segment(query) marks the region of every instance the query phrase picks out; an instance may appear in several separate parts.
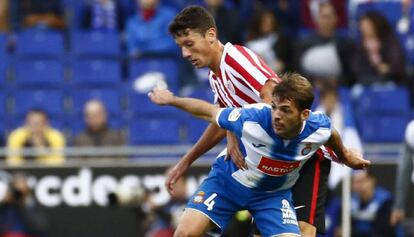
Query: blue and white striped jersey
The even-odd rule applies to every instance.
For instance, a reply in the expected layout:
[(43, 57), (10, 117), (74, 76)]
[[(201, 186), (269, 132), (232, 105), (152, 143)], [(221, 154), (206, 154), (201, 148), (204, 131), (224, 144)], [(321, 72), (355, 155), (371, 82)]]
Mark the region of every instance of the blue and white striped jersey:
[[(298, 178), (300, 169), (305, 162), (309, 158), (328, 140), (331, 135), (331, 125), (330, 120), (327, 115), (317, 112), (312, 112), (309, 118), (304, 124), (301, 132), (294, 140), (284, 140), (275, 133), (272, 126), (271, 108), (268, 104), (261, 103), (244, 106), (243, 108), (224, 108), (220, 110), (216, 119), (219, 126), (233, 132), (240, 138), (239, 142), (241, 151), (244, 155), (248, 168), (247, 170), (239, 170), (233, 162), (222, 162), (220, 168), (224, 169), (226, 175), (230, 176), (245, 186), (254, 189), (268, 191), (277, 191), (291, 188)], [(218, 156), (226, 155), (226, 149)]]

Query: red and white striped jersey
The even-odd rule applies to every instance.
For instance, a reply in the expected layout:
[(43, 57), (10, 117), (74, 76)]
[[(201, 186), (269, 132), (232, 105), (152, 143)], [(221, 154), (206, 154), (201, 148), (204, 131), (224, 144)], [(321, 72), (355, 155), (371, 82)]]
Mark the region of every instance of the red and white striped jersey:
[(242, 107), (243, 105), (261, 102), (260, 91), (266, 81), (270, 79), (279, 82), (280, 79), (264, 61), (249, 49), (245, 47), (237, 45), (233, 45), (226, 42), (220, 64), (220, 70), (218, 76), (210, 70), (209, 75), (210, 84), (212, 89), (215, 94), (215, 103), (220, 105), (220, 107)]

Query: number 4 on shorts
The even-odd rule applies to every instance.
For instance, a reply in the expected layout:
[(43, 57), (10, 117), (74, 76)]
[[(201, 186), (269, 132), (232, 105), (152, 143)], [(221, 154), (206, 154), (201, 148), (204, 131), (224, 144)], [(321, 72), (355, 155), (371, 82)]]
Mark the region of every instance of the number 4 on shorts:
[(215, 193), (214, 193), (204, 201), (204, 203), (207, 207), (207, 210), (210, 211), (212, 210), (215, 203), (216, 202), (212, 200), (218, 195)]

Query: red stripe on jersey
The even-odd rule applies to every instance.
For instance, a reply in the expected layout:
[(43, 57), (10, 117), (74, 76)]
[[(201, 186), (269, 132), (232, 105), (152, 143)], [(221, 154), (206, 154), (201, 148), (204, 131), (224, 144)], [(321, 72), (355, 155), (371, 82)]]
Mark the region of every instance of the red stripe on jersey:
[(261, 65), (263, 67), (271, 73), (271, 77), (268, 79), (271, 79), (279, 83), (280, 81), (281, 83), (281, 79), (278, 76), (264, 61), (261, 57), (258, 57)]
[(213, 74), (211, 74), (212, 81), (211, 85), (215, 88), (215, 92), (217, 96), (220, 107), (227, 107), (227, 103), (226, 102), (223, 98), (223, 95), (221, 95), (222, 91), (219, 87), (219, 86), (215, 84), (220, 83), (217, 80), (215, 75)]
[[(215, 77), (217, 81), (221, 84), (224, 89), (224, 92), (227, 99), (231, 101), (232, 105), (232, 106), (237, 107), (241, 107), (241, 106), (231, 95), (227, 89), (225, 83), (224, 84), (224, 79), (221, 77), (217, 77), (217, 76)], [(221, 73), (220, 74), (221, 76)]]
[(309, 220), (309, 224), (313, 225), (314, 223), (317, 205), (319, 191), (320, 171), (320, 164), (321, 162), (324, 158), (323, 154), (318, 153), (317, 157), (314, 157), (317, 159), (315, 163), (315, 167), (313, 183), (312, 194), (312, 199), (311, 203)]
[[(256, 101), (249, 96), (247, 95), (237, 87), (234, 84), (233, 86), (235, 90), (235, 93), (237, 96), (241, 98), (249, 104), (256, 103), (257, 103)], [(230, 78), (227, 73), (226, 74), (227, 78)]]
[[(234, 45), (248, 60), (252, 65), (263, 73), (267, 78), (271, 78), (272, 76), (271, 74), (272, 70), (268, 71), (264, 71), (256, 62), (252, 57), (246, 50), (243, 46), (238, 45)], [(271, 68), (266, 67), (268, 68), (264, 67), (268, 70)], [(258, 57), (259, 59), (261, 58), (259, 57)]]
[[(239, 45), (235, 45), (235, 46), (247, 59), (250, 63), (262, 73), (269, 79), (270, 79), (277, 75), (274, 73), (272, 69), (270, 69), (264, 62), (262, 63), (261, 61), (260, 64), (262, 67), (259, 66), (250, 54), (244, 47)], [(263, 70), (263, 63), (265, 64), (264, 68), (267, 70)], [(260, 61), (261, 59), (260, 57), (256, 55), (259, 60)]]
[(330, 148), (329, 147), (325, 147), (326, 150), (330, 156), (331, 160), (332, 160), (338, 163), (343, 163), (338, 157), (334, 151)]
[(236, 71), (243, 77), (247, 80), (247, 82), (251, 84), (255, 90), (257, 90), (259, 93), (263, 85), (258, 82), (252, 75), (248, 73), (244, 67), (240, 65), (237, 61), (228, 54), (227, 54), (225, 58), (225, 62)]

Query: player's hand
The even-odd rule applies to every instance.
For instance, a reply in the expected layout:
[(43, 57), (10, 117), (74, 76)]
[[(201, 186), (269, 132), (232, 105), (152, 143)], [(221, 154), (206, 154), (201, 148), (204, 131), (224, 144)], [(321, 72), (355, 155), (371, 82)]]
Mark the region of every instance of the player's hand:
[(371, 163), (369, 160), (365, 160), (360, 152), (354, 149), (347, 149), (345, 152), (345, 156), (343, 162), (345, 165), (351, 168), (356, 169), (364, 169), (368, 167)]
[(230, 159), (235, 163), (238, 168), (244, 170), (248, 168), (243, 156), (239, 148), (238, 140), (234, 134), (230, 132), (227, 132), (227, 154), (225, 159), (227, 160)]
[(174, 166), (166, 171), (166, 177), (165, 186), (168, 192), (171, 196), (175, 196), (174, 190), (174, 186), (178, 180), (182, 177), (187, 170), (188, 168), (188, 166), (179, 162), (179, 163)]
[(393, 210), (392, 211), (390, 217), (390, 223), (393, 227), (394, 226), (400, 222), (405, 219), (405, 214), (404, 210), (399, 209), (395, 209)]
[(156, 87), (151, 91), (153, 92), (149, 92), (148, 95), (152, 102), (159, 105), (167, 105), (171, 104), (172, 101), (174, 101), (175, 97), (173, 93), (167, 89), (159, 89)]

